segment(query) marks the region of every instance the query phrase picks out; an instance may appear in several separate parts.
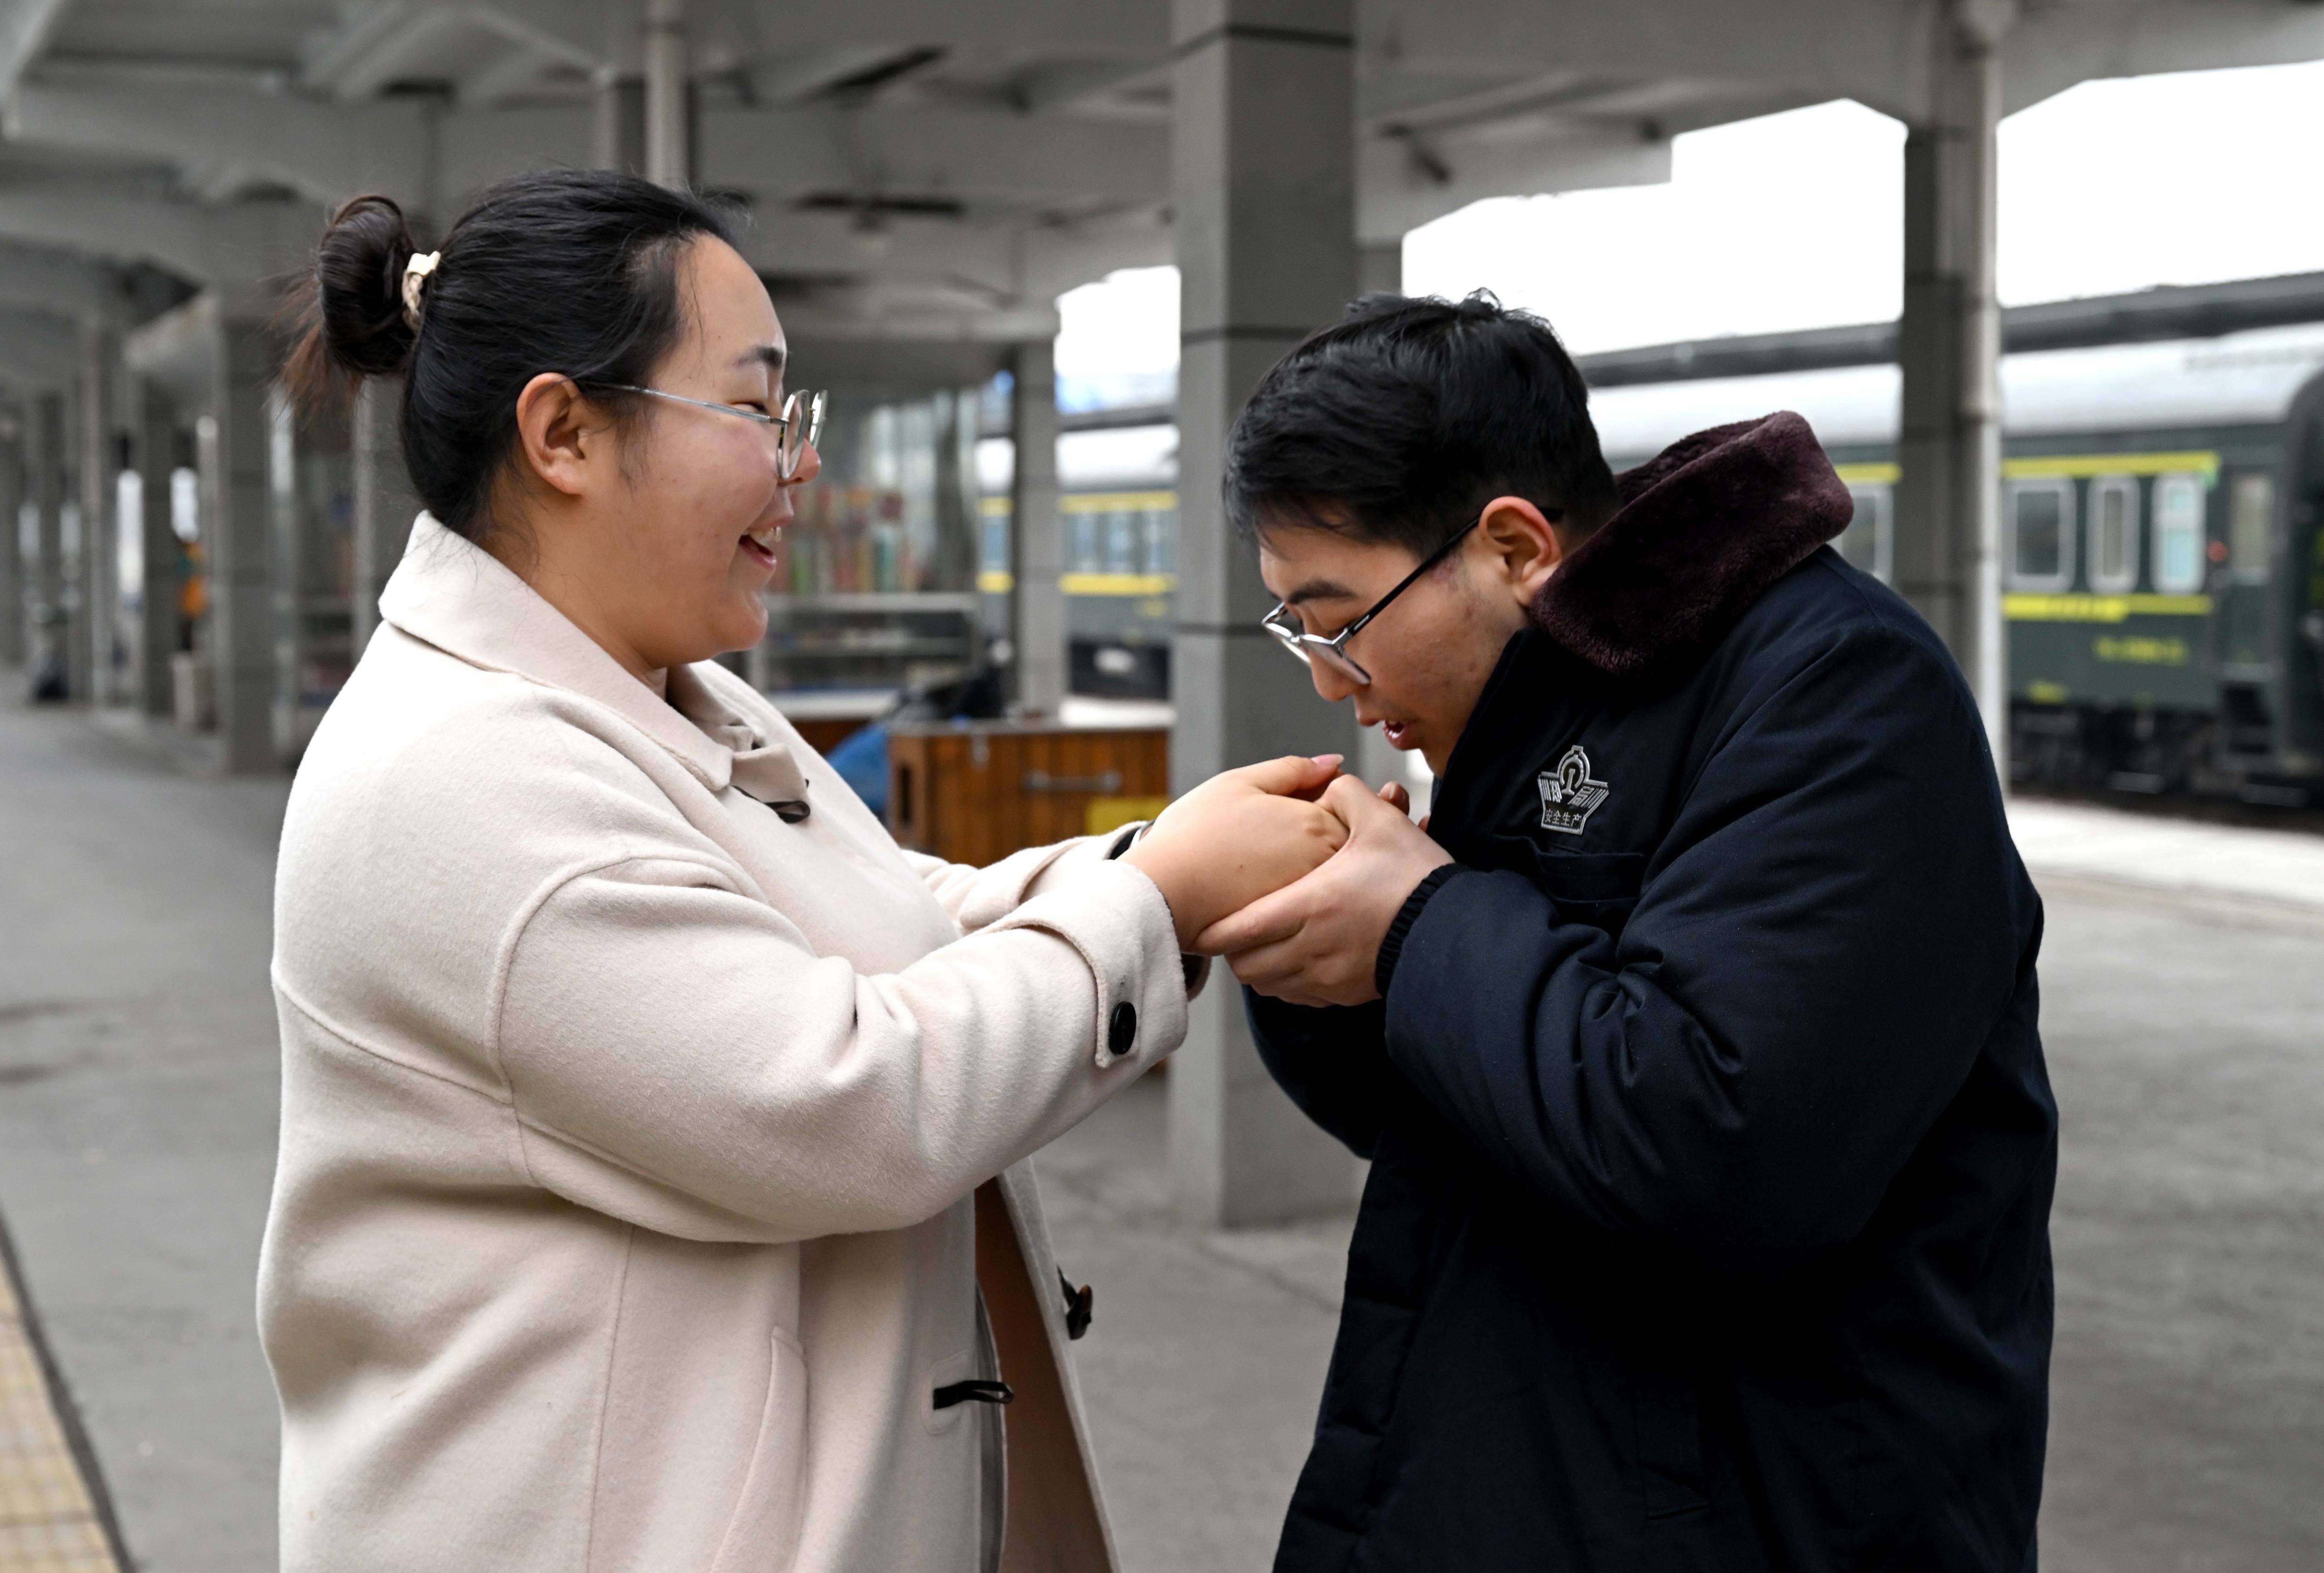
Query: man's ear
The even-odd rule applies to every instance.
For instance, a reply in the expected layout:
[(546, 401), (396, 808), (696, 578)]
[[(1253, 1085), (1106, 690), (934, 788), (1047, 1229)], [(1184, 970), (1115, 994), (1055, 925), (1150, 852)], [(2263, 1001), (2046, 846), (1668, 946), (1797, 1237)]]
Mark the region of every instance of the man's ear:
[(1528, 606), (1564, 558), (1564, 546), (1548, 518), (1537, 505), (1521, 497), (1504, 495), (1489, 502), (1481, 514), (1479, 531), (1499, 578), (1520, 606)]
[(520, 393), (515, 410), (524, 470), (552, 489), (569, 495), (578, 495), (588, 487), (594, 468), (604, 461), (612, 430), (602, 411), (590, 402), (568, 376), (546, 372), (532, 378)]

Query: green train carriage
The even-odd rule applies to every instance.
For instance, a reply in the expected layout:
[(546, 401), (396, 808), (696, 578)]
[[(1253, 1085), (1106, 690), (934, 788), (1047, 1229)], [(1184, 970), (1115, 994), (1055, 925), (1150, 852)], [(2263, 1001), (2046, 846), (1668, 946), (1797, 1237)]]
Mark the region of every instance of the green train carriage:
[[(2113, 345), (2008, 356), (2003, 365), (2005, 436), (1998, 550), (2009, 662), (2012, 774), (2018, 780), (2139, 791), (2216, 791), (2284, 806), (2324, 800), (2324, 325), (2259, 329), (2215, 338)], [(1895, 365), (1868, 365), (1606, 389), (1591, 403), (1614, 463), (1634, 463), (1684, 431), (1779, 408), (1798, 409), (1818, 430), (1857, 501), (1857, 518), (1838, 544), (1845, 557), (1886, 579), (1894, 557), (1898, 373)]]

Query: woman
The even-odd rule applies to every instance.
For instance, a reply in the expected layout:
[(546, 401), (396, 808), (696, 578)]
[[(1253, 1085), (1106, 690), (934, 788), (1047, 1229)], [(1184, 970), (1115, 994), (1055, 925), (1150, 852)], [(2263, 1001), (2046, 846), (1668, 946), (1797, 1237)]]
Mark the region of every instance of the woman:
[[(760, 640), (775, 541), (817, 465), (770, 298), (714, 210), (689, 195), (607, 173), (524, 176), (487, 194), (423, 257), (385, 199), (351, 203), (321, 242), (312, 326), (291, 370), (310, 393), (339, 373), (404, 375), (403, 441), (424, 512), (382, 601), (383, 625), (303, 759), (282, 834), (273, 971), (286, 1057), (281, 1156), (260, 1280), (261, 1328), (284, 1408), (281, 1526), (289, 1568), (966, 1569), (997, 1565), (1006, 1504), (1011, 1565), (1106, 1568), (1111, 1554), (1062, 1354), (1061, 1293), (1024, 1159), (1177, 1045), (1186, 1021), (1191, 935), (1327, 856), (1343, 832), (1311, 800), (1333, 762), (1288, 760), (1220, 777), (1182, 798), (1142, 836), (1038, 848), (979, 871), (904, 853), (770, 704), (709, 659)], [(1013, 1387), (1005, 1491), (997, 1408)]]

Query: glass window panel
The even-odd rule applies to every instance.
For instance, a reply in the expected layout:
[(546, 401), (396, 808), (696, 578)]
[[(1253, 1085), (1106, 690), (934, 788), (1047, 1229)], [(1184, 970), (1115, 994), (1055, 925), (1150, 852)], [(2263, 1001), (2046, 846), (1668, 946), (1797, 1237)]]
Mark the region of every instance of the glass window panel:
[(2181, 474), (2163, 476), (2156, 481), (2154, 499), (2155, 525), (2153, 552), (2153, 577), (2155, 588), (2162, 593), (2186, 594), (2200, 590), (2203, 581), (2203, 483), (2198, 476)]
[(1093, 513), (1079, 513), (1072, 515), (1071, 541), (1072, 544), (1071, 570), (1080, 572), (1096, 572), (1102, 570), (1102, 557), (1100, 527), (1102, 516)]
[(2274, 487), (2273, 477), (2264, 474), (2237, 475), (2232, 486), (2229, 524), (2229, 565), (2238, 578), (2247, 581), (2264, 579), (2269, 571), (2273, 518)]
[(2137, 578), (2137, 483), (2127, 477), (2103, 477), (2093, 484), (2092, 504), (2093, 512), (2089, 572), (2092, 589), (2119, 594), (2135, 588)]
[(1892, 530), (1893, 487), (1886, 483), (1863, 483), (1849, 487), (1855, 509), (1849, 524), (1835, 544), (1844, 560), (1886, 582), (1889, 578)]
[(2071, 482), (2043, 480), (2014, 484), (2011, 489), (2012, 574), (2022, 588), (2063, 590), (2070, 585), (2072, 575), (2070, 551)]
[(1146, 539), (1146, 572), (1165, 576), (1175, 572), (1176, 514), (1172, 509), (1152, 509), (1144, 514)]
[(1118, 573), (1137, 572), (1139, 550), (1137, 514), (1125, 511), (1116, 511), (1107, 515), (1109, 552), (1108, 557), (1108, 571)]

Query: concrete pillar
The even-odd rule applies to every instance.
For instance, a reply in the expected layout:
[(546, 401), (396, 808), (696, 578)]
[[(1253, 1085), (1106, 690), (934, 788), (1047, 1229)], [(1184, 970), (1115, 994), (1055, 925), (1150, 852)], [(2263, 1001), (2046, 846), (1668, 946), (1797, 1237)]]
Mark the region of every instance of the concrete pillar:
[(1404, 292), (1402, 240), (1393, 242), (1360, 244), (1359, 249), (1359, 293), (1386, 292), (1400, 294)]
[(352, 418), (354, 574), (352, 615), (354, 652), (358, 659), (378, 625), (378, 599), (403, 553), (419, 505), (406, 469), (400, 431), (401, 382), (367, 378), (357, 393)]
[[(1355, 735), (1349, 708), (1325, 706), (1301, 664), (1286, 657), (1258, 625), (1270, 604), (1251, 553), (1233, 539), (1219, 499), (1224, 436), (1262, 375), (1307, 332), (1340, 315), (1355, 287), (1352, 0), (1174, 0), (1174, 237), (1182, 282), (1180, 567), (1173, 654), (1172, 788), (1182, 792), (1219, 770), (1277, 754), (1351, 751)], [(1196, 1001), (1189, 1035), (1168, 1079), (1174, 1205), (1189, 1222), (1231, 1227), (1343, 1208), (1352, 1200), (1352, 1163), (1345, 1152), (1299, 1115), (1267, 1076), (1249, 1039), (1240, 993), (1224, 977)]]
[(1056, 396), (1053, 342), (1042, 340), (1018, 345), (1012, 363), (1012, 442), (1014, 450), (1010, 524), (1011, 624), (1015, 702), (1029, 714), (1056, 715), (1068, 686), (1066, 607), (1061, 580), (1065, 560), (1056, 455), (1059, 424)]
[(278, 388), (272, 391), (265, 403), (267, 526), (272, 645), (271, 738), (272, 756), (281, 761), (296, 759), (301, 742), (299, 724), (303, 675), (309, 657), (309, 622), (304, 591), (308, 553), (300, 487), (297, 418), (286, 395)]
[(273, 742), (273, 595), (269, 563), (269, 397), (272, 366), (263, 328), (256, 322), (221, 321), (214, 362), (211, 412), (198, 427), (202, 499), (202, 531), (209, 597), (207, 647), (213, 663), (223, 768), (230, 773), (263, 773), (278, 764)]
[(65, 399), (61, 393), (53, 390), (38, 393), (28, 403), (28, 487), (35, 514), (30, 602), (26, 615), (32, 692), (37, 699), (61, 699), (69, 694), (65, 649), (66, 588), (62, 512), (65, 489)]
[(149, 716), (165, 718), (173, 713), (171, 657), (180, 648), (180, 546), (171, 525), (171, 490), (178, 449), (175, 406), (166, 391), (149, 381), (141, 381), (136, 390), (134, 458), (140, 476), (143, 563), (135, 684), (139, 708)]
[(23, 418), (21, 412), (11, 412), (0, 416), (0, 666), (20, 667), (25, 659), (24, 624), (24, 551), (20, 521), (25, 495), (23, 467)]
[(692, 117), (686, 0), (647, 0), (643, 53), (645, 71), (643, 103), (645, 172), (648, 178), (665, 186), (686, 187), (693, 179)]
[(115, 416), (120, 376), (120, 344), (116, 332), (92, 322), (84, 326), (78, 388), (78, 456), (81, 548), (75, 664), (75, 699), (96, 704), (110, 703), (117, 688), (115, 655), (119, 638), (119, 587), (115, 512), (119, 460)]
[(1909, 128), (1905, 153), (1905, 282), (1899, 344), (1903, 379), (1894, 564), (1895, 586), (1946, 641), (1969, 680), (1985, 717), (1997, 763), (2006, 779), (2007, 695), (2006, 654), (1999, 602), (1998, 523), (2000, 472), (1999, 312), (1995, 285), (1997, 129), (2002, 106), (1998, 41), (2008, 12), (1958, 0), (1941, 8), (1933, 49), (1930, 119)]
[(646, 170), (645, 138), (645, 88), (641, 79), (622, 76), (610, 67), (601, 71), (595, 84), (593, 101), (593, 153), (595, 167), (641, 174)]

